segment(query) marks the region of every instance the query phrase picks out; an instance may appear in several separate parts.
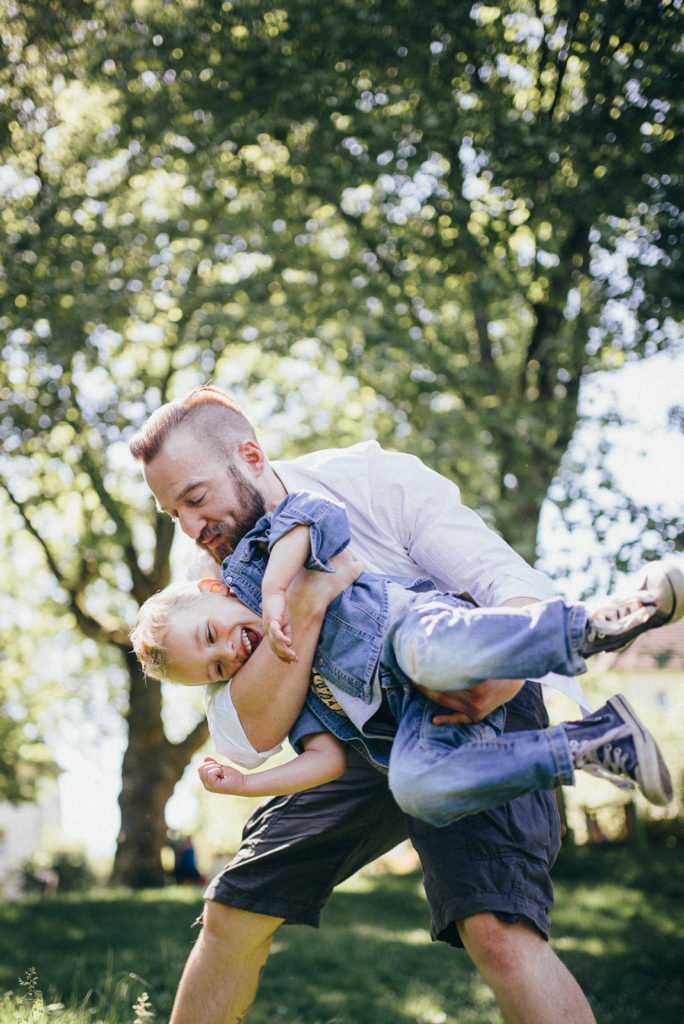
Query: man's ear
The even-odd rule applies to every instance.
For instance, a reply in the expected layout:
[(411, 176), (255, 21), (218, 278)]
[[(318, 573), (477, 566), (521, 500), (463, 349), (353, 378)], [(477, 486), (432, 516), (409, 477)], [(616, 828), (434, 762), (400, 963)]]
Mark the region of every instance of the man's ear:
[(259, 444), (255, 441), (250, 439), (242, 442), (236, 449), (237, 454), (245, 464), (247, 469), (255, 476), (260, 476), (263, 472), (267, 465), (267, 459), (265, 454)]
[(227, 586), (218, 580), (210, 578), (203, 578), (198, 583), (198, 587), (201, 592), (219, 593), (225, 596), (229, 596), (229, 590)]

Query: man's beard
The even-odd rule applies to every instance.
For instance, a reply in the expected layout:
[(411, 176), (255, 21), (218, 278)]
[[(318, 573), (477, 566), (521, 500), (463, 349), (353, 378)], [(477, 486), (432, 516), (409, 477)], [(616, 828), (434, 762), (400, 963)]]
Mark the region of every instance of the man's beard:
[[(198, 539), (197, 544), (205, 551), (220, 565), (226, 557), (232, 554), (238, 543), (247, 532), (252, 529), (261, 517), (266, 514), (267, 509), (263, 498), (258, 489), (237, 473), (232, 473), (236, 494), (239, 504), (239, 509), (232, 524), (221, 523), (205, 529)], [(205, 533), (207, 538), (219, 534), (222, 539), (217, 546), (210, 548), (204, 546), (201, 539)]]

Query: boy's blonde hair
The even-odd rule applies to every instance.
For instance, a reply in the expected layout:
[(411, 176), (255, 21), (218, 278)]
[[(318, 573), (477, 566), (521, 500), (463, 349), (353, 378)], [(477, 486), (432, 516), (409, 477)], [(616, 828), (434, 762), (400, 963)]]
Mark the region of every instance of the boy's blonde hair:
[(201, 596), (197, 580), (180, 583), (173, 583), (146, 600), (139, 610), (138, 620), (130, 635), (134, 651), (146, 675), (161, 681), (171, 681), (168, 677), (168, 653), (167, 640), (170, 618), (173, 613), (188, 607)]

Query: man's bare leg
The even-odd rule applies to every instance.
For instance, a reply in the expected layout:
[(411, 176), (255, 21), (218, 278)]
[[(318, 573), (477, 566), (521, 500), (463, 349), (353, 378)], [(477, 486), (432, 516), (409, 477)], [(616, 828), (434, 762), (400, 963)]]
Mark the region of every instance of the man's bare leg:
[(546, 942), (531, 925), (523, 921), (513, 925), (502, 922), (493, 914), (483, 913), (458, 921), (459, 932), (467, 952), (493, 991), (507, 1024), (596, 1024), (595, 1017), (578, 983)]
[(262, 971), (268, 956), (273, 936), (278, 927), (283, 923), (282, 919), (243, 911), (208, 900), (205, 905), (202, 930), (186, 964), (179, 986), (169, 1024), (244, 1024), (255, 997)]

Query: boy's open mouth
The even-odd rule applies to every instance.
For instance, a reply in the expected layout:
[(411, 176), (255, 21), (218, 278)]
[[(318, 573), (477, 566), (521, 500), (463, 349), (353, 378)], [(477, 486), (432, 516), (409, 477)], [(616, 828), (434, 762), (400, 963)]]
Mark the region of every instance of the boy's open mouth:
[(249, 627), (242, 627), (241, 634), (242, 645), (245, 653), (245, 660), (251, 656), (260, 644), (262, 637), (254, 630)]

